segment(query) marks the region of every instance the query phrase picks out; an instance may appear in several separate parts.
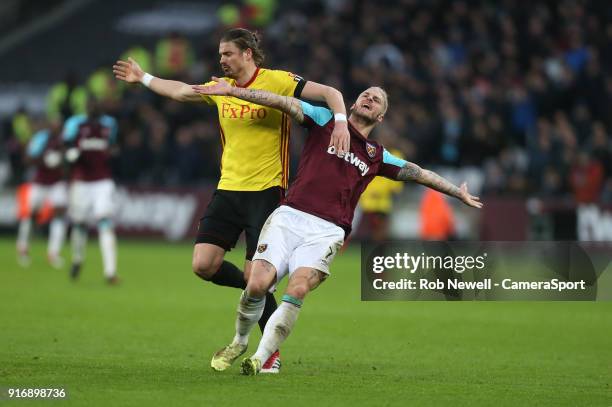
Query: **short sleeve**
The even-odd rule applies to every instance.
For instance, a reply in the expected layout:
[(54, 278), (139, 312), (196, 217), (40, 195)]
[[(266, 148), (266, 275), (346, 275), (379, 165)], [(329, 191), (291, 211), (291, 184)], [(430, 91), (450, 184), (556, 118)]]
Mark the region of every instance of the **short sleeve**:
[(395, 180), (396, 180), (400, 170), (408, 162), (395, 156), (384, 149), (383, 152), (383, 161), (379, 168), (378, 175)]
[(110, 129), (110, 141), (111, 143), (115, 143), (117, 138), (118, 128), (117, 122), (116, 119), (110, 116), (106, 115), (105, 115), (100, 118), (100, 120), (101, 124)]
[(301, 76), (294, 74), (290, 72), (279, 70), (271, 70), (272, 75), (274, 76), (274, 80), (275, 88), (274, 92), (283, 96), (289, 96), (299, 98), (306, 82)]
[(46, 146), (48, 140), (49, 134), (46, 130), (41, 130), (34, 134), (28, 146), (27, 152), (28, 156), (32, 158), (36, 158), (40, 156), (43, 152)]
[(64, 142), (70, 142), (74, 141), (78, 133), (80, 125), (85, 121), (86, 117), (83, 115), (77, 115), (71, 117), (67, 119), (64, 125), (63, 133), (62, 137)]
[(310, 127), (314, 125), (323, 126), (329, 122), (333, 116), (332, 112), (326, 108), (312, 105), (304, 101), (300, 101), (304, 116), (303, 127)]

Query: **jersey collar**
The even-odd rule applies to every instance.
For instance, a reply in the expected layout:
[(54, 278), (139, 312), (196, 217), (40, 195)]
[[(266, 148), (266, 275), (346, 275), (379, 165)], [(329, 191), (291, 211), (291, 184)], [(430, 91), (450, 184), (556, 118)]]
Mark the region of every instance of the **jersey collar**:
[(257, 67), (252, 77), (243, 85), (238, 85), (238, 83), (236, 83), (236, 86), (240, 88), (246, 88), (252, 84), (255, 80), (257, 77), (260, 70), (260, 69), (261, 68)]
[(352, 125), (350, 121), (348, 121), (349, 130), (361, 139), (365, 141), (368, 141), (368, 139), (361, 134), (357, 128), (356, 128)]

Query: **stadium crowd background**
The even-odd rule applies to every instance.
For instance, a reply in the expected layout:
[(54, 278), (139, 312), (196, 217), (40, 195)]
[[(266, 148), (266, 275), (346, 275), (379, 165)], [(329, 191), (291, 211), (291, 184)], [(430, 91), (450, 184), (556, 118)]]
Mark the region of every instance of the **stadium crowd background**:
[[(266, 55), (265, 67), (289, 70), (308, 79), (331, 85), (344, 92), (346, 104), (351, 102), (363, 88), (381, 84), (389, 93), (390, 110), (375, 136), (387, 146), (401, 150), (406, 158), (426, 167), (474, 168), (483, 178), (481, 194), (485, 196), (535, 196), (579, 202), (612, 202), (612, 9), (603, 1), (549, 1), (511, 2), (419, 0), (303, 1), (284, 5), (273, 0), (248, 1), (226, 4), (218, 10), (219, 26), (209, 35), (193, 39), (176, 33), (160, 39), (155, 48), (132, 44), (122, 57), (132, 56), (148, 71), (159, 76), (199, 84), (220, 73), (217, 55), (219, 34), (231, 25), (258, 29)], [(70, 71), (51, 88), (47, 100), (47, 117), (38, 117), (23, 109), (3, 121), (1, 143), (4, 159), (10, 160), (12, 185), (22, 182), (27, 173), (21, 158), (29, 137), (47, 121), (83, 111), (88, 94), (103, 101), (109, 113), (118, 118), (120, 148), (114, 163), (117, 182), (129, 185), (195, 186), (218, 181), (221, 150), (215, 110), (205, 106), (181, 104), (158, 97), (141, 86), (124, 87), (111, 76), (111, 59), (86, 78), (78, 78)], [(292, 166), (294, 175), (301, 146), (299, 129), (293, 129)]]

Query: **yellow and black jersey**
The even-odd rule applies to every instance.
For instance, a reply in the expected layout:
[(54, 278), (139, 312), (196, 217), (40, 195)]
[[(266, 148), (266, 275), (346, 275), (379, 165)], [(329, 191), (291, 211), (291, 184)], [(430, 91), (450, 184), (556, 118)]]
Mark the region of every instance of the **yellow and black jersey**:
[[(203, 96), (204, 102), (217, 106), (223, 150), (221, 162), (221, 177), (217, 189), (236, 191), (260, 191), (275, 186), (288, 187), (290, 118), (280, 111), (228, 96)], [(284, 96), (299, 97), (306, 82), (301, 77), (285, 71), (258, 68), (249, 82), (242, 87), (265, 90)], [(233, 86), (238, 86), (233, 78), (223, 78)], [(204, 85), (214, 84), (210, 82)]]

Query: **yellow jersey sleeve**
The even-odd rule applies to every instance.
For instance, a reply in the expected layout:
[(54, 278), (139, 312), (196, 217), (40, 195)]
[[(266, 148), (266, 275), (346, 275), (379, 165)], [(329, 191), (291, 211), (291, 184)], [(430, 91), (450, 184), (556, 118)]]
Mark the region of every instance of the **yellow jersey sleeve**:
[(267, 70), (266, 73), (269, 77), (269, 83), (273, 86), (265, 89), (283, 96), (299, 97), (306, 81), (302, 77), (286, 71), (278, 70)]

